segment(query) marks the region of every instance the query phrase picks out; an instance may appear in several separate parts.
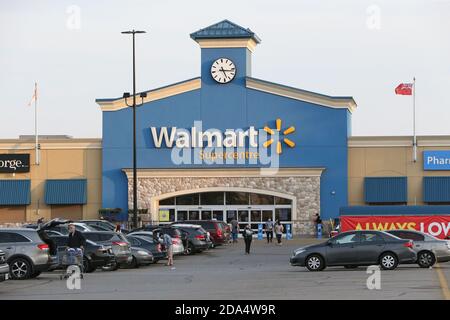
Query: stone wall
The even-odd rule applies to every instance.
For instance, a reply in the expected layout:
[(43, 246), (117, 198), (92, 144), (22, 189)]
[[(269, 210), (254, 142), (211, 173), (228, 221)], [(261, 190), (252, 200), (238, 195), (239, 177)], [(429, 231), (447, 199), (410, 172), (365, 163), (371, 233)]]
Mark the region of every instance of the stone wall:
[[(282, 194), (294, 196), (296, 200), (296, 212), (292, 212), (293, 226), (293, 234), (310, 235), (314, 233), (314, 228), (313, 217), (316, 213), (320, 213), (320, 177), (316, 176), (294, 177), (169, 177), (165, 178), (159, 177), (146, 177), (138, 178), (138, 208), (147, 208), (151, 211), (153, 198), (165, 194), (183, 191), (187, 193), (194, 193), (197, 189), (222, 187), (228, 190), (231, 188), (246, 188), (249, 193), (253, 190), (260, 190), (277, 192)], [(128, 185), (128, 191), (129, 207), (132, 208), (133, 197), (132, 192), (132, 180), (130, 179)], [(149, 217), (142, 217), (143, 220), (153, 221), (157, 219), (156, 212), (150, 212)]]

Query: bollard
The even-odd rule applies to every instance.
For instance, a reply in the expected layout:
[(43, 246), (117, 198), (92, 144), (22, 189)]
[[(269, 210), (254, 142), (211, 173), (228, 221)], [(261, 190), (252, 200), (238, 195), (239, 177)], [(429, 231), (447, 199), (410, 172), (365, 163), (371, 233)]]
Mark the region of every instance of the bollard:
[(317, 239), (322, 239), (322, 224), (320, 223), (318, 224), (317, 225)]
[(292, 225), (288, 224), (286, 226), (286, 240), (290, 240), (292, 239), (292, 235), (291, 226)]
[(258, 224), (258, 240), (262, 240), (263, 238), (263, 226), (262, 224)]

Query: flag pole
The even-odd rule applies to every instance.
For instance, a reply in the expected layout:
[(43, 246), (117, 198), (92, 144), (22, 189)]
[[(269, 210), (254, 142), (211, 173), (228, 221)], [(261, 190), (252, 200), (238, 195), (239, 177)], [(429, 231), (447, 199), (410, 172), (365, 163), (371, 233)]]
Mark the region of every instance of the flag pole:
[(415, 83), (416, 79), (414, 76), (413, 81), (413, 154), (414, 152), (413, 158), (414, 164), (417, 160), (417, 146), (416, 127), (416, 120), (415, 101), (415, 90), (416, 92)]
[(37, 102), (38, 98), (37, 93), (37, 82), (35, 82), (35, 105), (35, 164), (38, 165), (40, 164), (39, 143), (38, 145), (38, 125), (37, 106)]

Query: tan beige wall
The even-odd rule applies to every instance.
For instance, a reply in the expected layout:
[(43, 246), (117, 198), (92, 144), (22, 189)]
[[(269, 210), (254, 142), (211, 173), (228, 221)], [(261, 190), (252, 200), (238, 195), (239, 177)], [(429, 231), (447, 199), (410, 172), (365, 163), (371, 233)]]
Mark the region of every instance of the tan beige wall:
[(40, 161), (39, 165), (35, 165), (35, 151), (32, 143), (18, 140), (13, 141), (9, 140), (0, 140), (0, 153), (30, 153), (30, 173), (4, 174), (0, 172), (0, 179), (31, 179), (31, 204), (27, 206), (27, 221), (32, 222), (36, 221), (40, 216), (50, 220), (51, 214), (51, 207), (46, 205), (44, 197), (45, 183), (46, 179), (63, 179), (82, 178), (87, 179), (87, 204), (83, 206), (83, 218), (98, 218), (98, 211), (101, 207), (101, 181), (102, 177), (101, 164), (102, 159), (101, 144), (101, 140), (97, 139), (72, 139), (68, 140), (62, 140), (41, 142)]
[(413, 161), (413, 149), (411, 144), (412, 138), (408, 139), (404, 139), (398, 138), (395, 142), (392, 137), (362, 138), (350, 139), (348, 153), (349, 159), (348, 166), (349, 174), (348, 195), (349, 205), (364, 205), (364, 186), (363, 188), (364, 177), (371, 177), (408, 176), (408, 205), (423, 205), (423, 190), (422, 185), (424, 176), (450, 176), (450, 171), (423, 171), (423, 159), (422, 155), (424, 150), (450, 150), (450, 137), (444, 141), (442, 136), (440, 137), (427, 137), (422, 139), (418, 139), (417, 158), (416, 162)]

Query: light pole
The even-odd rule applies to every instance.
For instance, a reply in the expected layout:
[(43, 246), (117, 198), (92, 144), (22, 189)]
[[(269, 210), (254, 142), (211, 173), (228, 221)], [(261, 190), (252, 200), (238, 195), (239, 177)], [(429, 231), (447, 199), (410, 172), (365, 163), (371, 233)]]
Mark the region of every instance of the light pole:
[[(140, 33), (145, 33), (145, 31), (138, 31), (134, 29), (130, 31), (124, 31), (120, 33), (125, 34), (132, 34), (133, 54), (133, 102), (131, 106), (127, 102), (127, 98), (130, 98), (130, 93), (126, 92), (123, 95), (126, 105), (133, 108), (133, 227), (137, 228), (138, 224), (137, 211), (137, 170), (136, 147), (136, 93), (136, 81), (135, 58), (135, 34)], [(146, 92), (140, 93), (141, 101), (143, 105), (143, 101), (146, 96)]]

